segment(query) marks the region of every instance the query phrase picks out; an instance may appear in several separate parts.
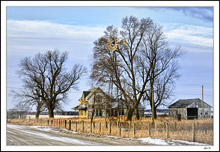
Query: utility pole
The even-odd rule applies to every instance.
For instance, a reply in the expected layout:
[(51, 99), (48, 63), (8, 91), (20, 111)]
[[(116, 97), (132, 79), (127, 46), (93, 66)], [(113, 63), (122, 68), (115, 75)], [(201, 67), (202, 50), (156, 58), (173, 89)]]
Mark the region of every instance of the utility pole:
[[(151, 87), (151, 91), (152, 95), (151, 93), (152, 100), (151, 98), (152, 102), (151, 100), (152, 104), (151, 102), (152, 106), (152, 124), (154, 124), (154, 90), (153, 86), (154, 86), (153, 82), (150, 82)], [(152, 61), (153, 63), (153, 49), (151, 52)], [(153, 78), (154, 76), (154, 71), (151, 71), (152, 73)], [(152, 69), (153, 70), (153, 67), (151, 67)], [(155, 80), (150, 80), (153, 81)]]
[(203, 84), (202, 86), (202, 118), (204, 118), (204, 113), (203, 100)]
[(153, 90), (151, 90), (152, 96), (152, 124), (154, 124), (154, 94), (153, 85), (151, 89)]

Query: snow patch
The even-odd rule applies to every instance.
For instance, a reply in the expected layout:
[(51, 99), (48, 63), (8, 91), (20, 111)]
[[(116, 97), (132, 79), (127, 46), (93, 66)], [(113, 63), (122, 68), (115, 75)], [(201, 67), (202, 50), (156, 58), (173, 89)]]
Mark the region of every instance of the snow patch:
[(143, 143), (147, 143), (157, 145), (169, 145), (165, 140), (159, 139), (154, 139), (149, 137), (147, 138), (139, 138), (138, 140), (142, 141), (140, 142)]
[(16, 135), (17, 134), (10, 131), (8, 129), (7, 132), (8, 133)]
[(179, 140), (171, 140), (174, 142), (182, 143), (183, 144), (192, 145), (205, 146), (210, 146), (207, 144), (195, 142), (192, 142)]
[(192, 142), (179, 140), (175, 140), (167, 141), (160, 139), (155, 139), (148, 137), (150, 138), (140, 138), (136, 140), (139, 140), (141, 143), (145, 143), (157, 145), (187, 145), (202, 146), (210, 146), (207, 144), (195, 142)]
[(13, 140), (9, 139), (7, 139), (11, 142), (15, 142)]
[(8, 129), (9, 128), (20, 129), (24, 129), (24, 126), (18, 125), (7, 124)]
[(28, 127), (32, 128), (43, 131), (51, 131), (51, 128), (47, 127), (37, 126), (30, 126)]

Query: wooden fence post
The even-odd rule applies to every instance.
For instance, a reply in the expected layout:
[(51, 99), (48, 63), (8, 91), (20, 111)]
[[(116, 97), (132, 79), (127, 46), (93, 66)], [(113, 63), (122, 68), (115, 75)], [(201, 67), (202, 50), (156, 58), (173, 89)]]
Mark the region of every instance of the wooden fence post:
[(169, 133), (168, 123), (168, 121), (166, 124), (166, 139), (170, 138), (169, 137)]
[(166, 122), (164, 122), (164, 128), (166, 132)]
[(119, 134), (120, 132), (120, 137), (121, 137), (121, 121), (119, 125), (120, 125), (119, 128), (120, 126)]
[(192, 126), (192, 141), (195, 142), (195, 121)]
[(77, 120), (75, 123), (76, 126), (75, 127), (75, 132), (77, 132)]
[(136, 130), (135, 126), (136, 127), (135, 122), (134, 121), (133, 125), (133, 129), (134, 137), (135, 139)]
[(92, 133), (92, 121), (90, 124), (90, 133)]
[(64, 124), (65, 130), (66, 128), (66, 121), (65, 119)]
[(99, 130), (99, 134), (101, 134), (101, 121), (100, 123)]
[(151, 136), (151, 132), (150, 123), (148, 123), (148, 132), (149, 138)]
[(84, 134), (84, 120), (82, 123), (82, 130)]
[(176, 130), (176, 122), (175, 120), (174, 124), (175, 132)]
[(69, 130), (71, 130), (71, 120), (69, 120)]
[(109, 133), (111, 136), (111, 122), (109, 122)]
[(108, 128), (108, 122), (106, 120), (106, 128)]

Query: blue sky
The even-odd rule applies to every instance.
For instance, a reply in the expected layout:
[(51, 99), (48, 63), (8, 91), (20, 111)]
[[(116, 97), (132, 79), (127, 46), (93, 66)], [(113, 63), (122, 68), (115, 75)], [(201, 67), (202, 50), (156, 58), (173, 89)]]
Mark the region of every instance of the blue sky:
[[(61, 51), (69, 51), (69, 57), (66, 66), (70, 68), (73, 64), (80, 63), (86, 66), (89, 71), (91, 63), (89, 57), (92, 53), (93, 46), (93, 42), (103, 35), (105, 28), (110, 25), (120, 27), (122, 18), (130, 15), (140, 18), (138, 19), (149, 17), (157, 23), (163, 26), (165, 35), (167, 35), (170, 47), (181, 46), (186, 53), (179, 61), (181, 66), (180, 74), (182, 75), (176, 82), (176, 86), (170, 103), (179, 99), (198, 98), (202, 98), (202, 84), (204, 87), (204, 101), (213, 106), (213, 7), (7, 7), (7, 108), (13, 108), (13, 99), (11, 96), (11, 90), (17, 90), (23, 85), (16, 74), (20, 60), (26, 56), (33, 56), (39, 52), (43, 53), (47, 50), (59, 49)], [(77, 105), (82, 91), (90, 89), (88, 75), (81, 79), (78, 91), (72, 90), (69, 94), (67, 104), (63, 105), (63, 110), (70, 110), (73, 106)]]

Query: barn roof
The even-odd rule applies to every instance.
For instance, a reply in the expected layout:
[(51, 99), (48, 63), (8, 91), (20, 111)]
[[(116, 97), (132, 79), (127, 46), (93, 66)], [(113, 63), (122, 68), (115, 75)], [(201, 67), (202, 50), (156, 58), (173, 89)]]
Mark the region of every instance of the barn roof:
[[(197, 103), (199, 107), (202, 107), (202, 100), (198, 98), (194, 98), (196, 99), (181, 99), (170, 105), (168, 108), (185, 108), (195, 102)], [(207, 103), (203, 101), (203, 104), (209, 107), (211, 107), (211, 106), (207, 104)]]

